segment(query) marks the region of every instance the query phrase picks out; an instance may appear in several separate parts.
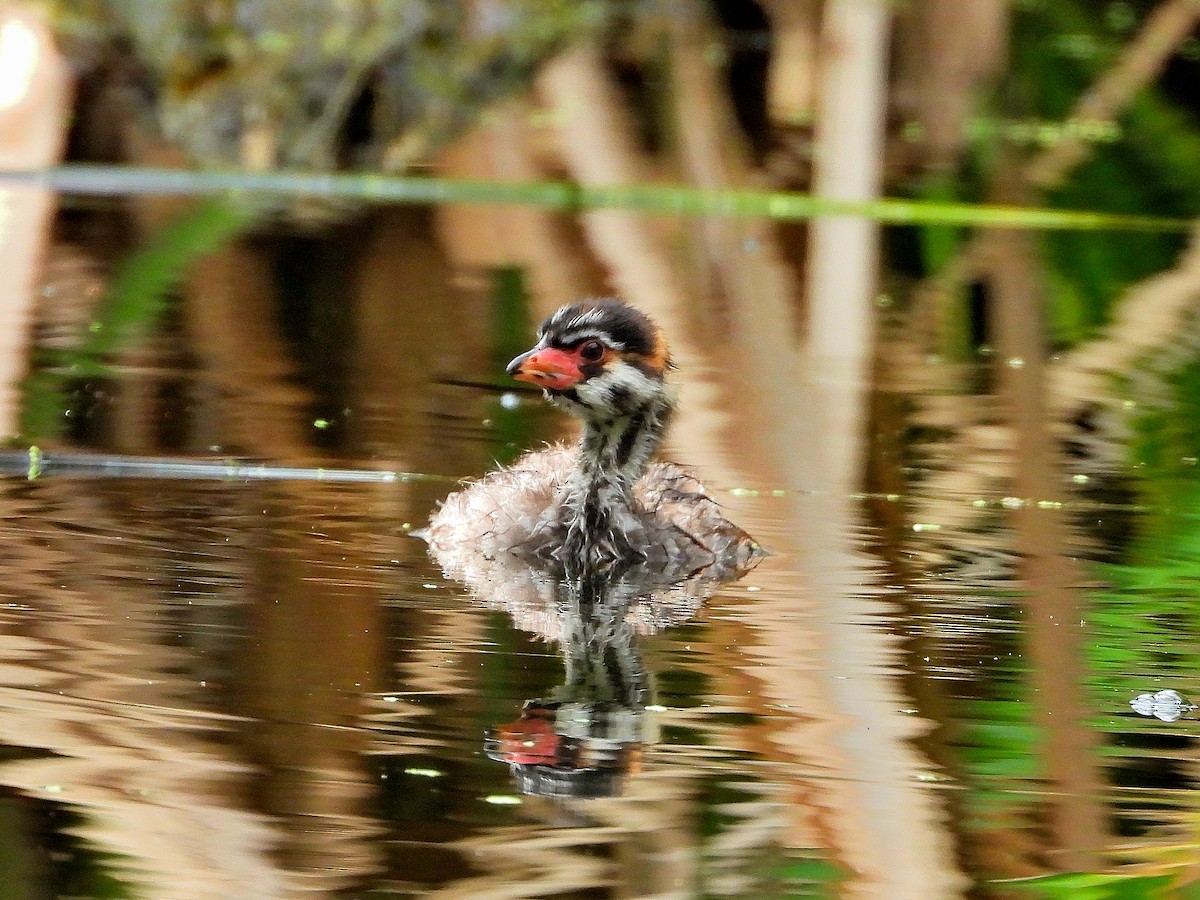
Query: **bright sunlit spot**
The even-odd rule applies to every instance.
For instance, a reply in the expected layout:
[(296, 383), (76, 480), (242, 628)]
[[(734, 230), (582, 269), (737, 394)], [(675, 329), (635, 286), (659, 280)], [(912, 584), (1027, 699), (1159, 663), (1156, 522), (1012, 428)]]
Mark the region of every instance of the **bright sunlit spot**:
[(10, 18), (0, 25), (0, 111), (8, 110), (20, 103), (28, 94), (39, 59), (39, 43), (38, 36), (29, 23), (17, 18)]
[(501, 794), (492, 794), (484, 798), (484, 802), (492, 805), (501, 806), (511, 806), (520, 805), (522, 802), (521, 798), (513, 795)]

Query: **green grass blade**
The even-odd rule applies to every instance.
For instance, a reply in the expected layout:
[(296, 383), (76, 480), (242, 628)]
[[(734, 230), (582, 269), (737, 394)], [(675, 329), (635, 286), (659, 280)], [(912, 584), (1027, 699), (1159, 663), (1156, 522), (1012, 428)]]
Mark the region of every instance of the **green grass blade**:
[(155, 194), (204, 196), (220, 194), (295, 197), (316, 197), (364, 202), (516, 204), (575, 211), (618, 209), (666, 215), (709, 215), (794, 220), (833, 215), (858, 216), (889, 224), (974, 226), (1059, 230), (1101, 230), (1183, 232), (1192, 228), (1192, 219), (1184, 218), (980, 204), (893, 199), (864, 202), (837, 201), (800, 193), (749, 191), (705, 191), (687, 187), (655, 185), (615, 186), (586, 186), (557, 182), (491, 182), (438, 178), (388, 176), (377, 174), (317, 174), (283, 171), (263, 173), (145, 169), (91, 165), (69, 165), (44, 171), (0, 174), (0, 182), (34, 183), (67, 193), (97, 195)]

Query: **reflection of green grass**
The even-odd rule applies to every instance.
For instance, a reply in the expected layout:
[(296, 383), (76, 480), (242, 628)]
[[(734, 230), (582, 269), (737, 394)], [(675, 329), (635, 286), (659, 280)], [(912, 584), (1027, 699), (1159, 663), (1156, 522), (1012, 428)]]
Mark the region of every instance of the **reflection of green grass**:
[(1006, 891), (1051, 900), (1142, 900), (1189, 900), (1200, 897), (1200, 893), (1195, 885), (1176, 886), (1170, 876), (1148, 875), (1065, 873), (1034, 878), (995, 883)]
[[(1187, 695), (1194, 678), (1195, 647), (1200, 639), (1200, 471), (1195, 461), (1200, 455), (1200, 361), (1163, 377), (1160, 384), (1170, 399), (1135, 419), (1130, 463), (1138, 474), (1139, 507), (1143, 510), (1127, 545), (1117, 548), (1119, 562), (1096, 566), (1107, 586), (1090, 594), (1086, 617), (1089, 639), (1085, 647), (1089, 687), (1102, 714), (1092, 725), (1102, 731), (1127, 731), (1127, 720), (1113, 718), (1137, 692), (1160, 687), (1178, 687)], [(1013, 785), (1029, 785), (1036, 775), (1038, 730), (1026, 719), (1019, 674), (993, 675), (993, 683), (1009, 686), (1009, 696), (971, 702), (964, 729), (966, 738), (962, 756), (969, 778), (968, 806), (974, 830), (1029, 827), (1018, 820), (1025, 792), (1011, 792)], [(1179, 883), (1200, 856), (1200, 810), (1183, 810), (1180, 819), (1128, 848), (1125, 854), (1153, 870), (1073, 873), (995, 883), (1004, 893), (1050, 898), (1200, 898), (1200, 888)], [(1110, 757), (1126, 755), (1122, 740), (1113, 740), (1104, 752)]]
[[(1128, 544), (1119, 549), (1119, 561), (1098, 568), (1107, 586), (1091, 595), (1087, 618), (1091, 640), (1087, 643), (1088, 681), (1098, 708), (1108, 710), (1094, 725), (1101, 730), (1125, 730), (1112, 719), (1112, 709), (1144, 690), (1170, 686), (1182, 689), (1186, 696), (1194, 678), (1195, 648), (1200, 635), (1200, 470), (1195, 461), (1200, 452), (1200, 362), (1191, 362), (1159, 381), (1169, 400), (1135, 418), (1130, 461), (1139, 477), (1137, 484), (1141, 514)], [(1200, 886), (1181, 883), (1200, 857), (1200, 809), (1184, 810), (1159, 838), (1153, 834), (1127, 852), (1155, 870), (1150, 872), (1072, 873), (1004, 885), (1049, 898), (1200, 898)], [(1105, 751), (1112, 758), (1127, 754), (1120, 740)], [(1172, 684), (1172, 675), (1183, 681)]]
[[(504, 369), (510, 360), (531, 347), (534, 341), (534, 327), (530, 320), (528, 301), (523, 270), (515, 267), (501, 267), (492, 273), (492, 333), (494, 342), (491, 355), (493, 372), (501, 382), (505, 381)], [(513, 408), (505, 408), (497, 398), (492, 398), (490, 414), (494, 424), (491, 431), (493, 456), (498, 463), (510, 464), (534, 442), (534, 429), (527, 402)], [(513, 383), (513, 391), (522, 387)], [(535, 395), (525, 394), (531, 401)]]
[(38, 439), (59, 434), (65, 425), (65, 391), (70, 381), (105, 376), (110, 355), (129, 347), (139, 338), (152, 330), (169, 306), (172, 292), (193, 264), (251, 226), (257, 217), (252, 207), (231, 200), (216, 198), (199, 202), (155, 234), (119, 267), (99, 304), (89, 328), (77, 348), (45, 355), (39, 369), (25, 381), (21, 428), (23, 439)]
[(1147, 675), (1191, 672), (1200, 631), (1200, 493), (1200, 467), (1194, 462), (1200, 454), (1200, 363), (1191, 363), (1162, 379), (1172, 402), (1138, 416), (1131, 451), (1143, 513), (1137, 521), (1138, 529), (1118, 563), (1102, 566), (1101, 573), (1110, 587), (1096, 594), (1087, 618), (1096, 637), (1088, 646), (1094, 688), (1105, 695), (1132, 695), (1146, 688)]
[(799, 851), (790, 851), (785, 861), (779, 864), (772, 874), (781, 885), (779, 896), (795, 900), (829, 900), (840, 896), (839, 885), (846, 877), (847, 873), (838, 865), (814, 852), (804, 855)]
[[(1174, 686), (1188, 696), (1194, 675), (1195, 648), (1200, 635), (1200, 467), (1195, 461), (1200, 455), (1200, 362), (1194, 362), (1158, 380), (1166, 400), (1136, 417), (1129, 461), (1138, 477), (1140, 515), (1126, 545), (1110, 549), (1120, 562), (1093, 566), (1106, 585), (1088, 595), (1086, 656), (1087, 686), (1101, 715), (1094, 716), (1092, 726), (1103, 732), (1127, 732), (1127, 719), (1114, 719), (1114, 713), (1128, 712), (1127, 702), (1140, 691)], [(961, 758), (967, 789), (964, 803), (972, 831), (1028, 828), (1038, 800), (1028, 791), (1038, 774), (1038, 728), (1028, 721), (1024, 678), (1019, 671), (989, 671), (990, 699), (967, 701), (962, 712)], [(1055, 876), (999, 884), (1006, 893), (1020, 892), (1048, 898), (1167, 898), (1200, 894), (1177, 883), (1200, 857), (1200, 809), (1182, 811), (1174, 825), (1156, 815), (1150, 819), (1164, 824), (1128, 847), (1123, 857), (1153, 868)], [(1104, 750), (1106, 756), (1137, 754), (1118, 736)], [(1190, 793), (1178, 791), (1175, 799), (1186, 805)]]
[(1005, 659), (985, 674), (993, 697), (964, 700), (958, 715), (960, 738), (956, 749), (959, 754), (964, 790), (959, 801), (963, 823), (973, 841), (986, 842), (990, 834), (1026, 829), (1037, 814), (1038, 801), (1032, 790), (1040, 773), (1038, 746), (1043, 733), (1029, 718), (1031, 709), (1026, 695), (1027, 687), (1024, 673), (1013, 668), (1010, 657)]
[(973, 705), (973, 714), (979, 718), (972, 727), (972, 733), (978, 740), (973, 774), (985, 779), (1016, 782), (1026, 781), (1036, 774), (1027, 751), (1032, 745), (1036, 734), (1034, 727), (1014, 712), (1016, 704), (1002, 701), (979, 701)]
[[(1200, 467), (1194, 461), (1200, 454), (1200, 365), (1197, 361), (1162, 379), (1170, 400), (1136, 418), (1130, 460), (1138, 476), (1140, 517), (1127, 545), (1118, 549), (1119, 562), (1096, 566), (1106, 586), (1090, 594), (1086, 617), (1089, 639), (1085, 647), (1089, 688), (1103, 714), (1092, 725), (1102, 731), (1125, 731), (1126, 723), (1112, 718), (1139, 691), (1159, 687), (1187, 688), (1194, 680), (1195, 649), (1200, 635)], [(1016, 785), (1029, 786), (1036, 774), (1038, 730), (1027, 719), (1018, 672), (995, 678), (992, 683), (1008, 686), (1008, 696), (971, 702), (964, 727), (966, 745), (960, 752), (969, 775), (967, 803), (974, 830), (1029, 827), (1018, 820), (1028, 794), (1009, 790)], [(1005, 893), (1051, 898), (1200, 898), (1200, 889), (1178, 882), (1200, 856), (1194, 835), (1200, 832), (1200, 813), (1183, 812), (1185, 818), (1159, 837), (1152, 834), (1126, 853), (1154, 870), (1072, 873), (995, 883)], [(1149, 679), (1174, 675), (1187, 680), (1181, 684), (1153, 684)], [(1119, 742), (1109, 742), (1108, 756), (1125, 754)]]

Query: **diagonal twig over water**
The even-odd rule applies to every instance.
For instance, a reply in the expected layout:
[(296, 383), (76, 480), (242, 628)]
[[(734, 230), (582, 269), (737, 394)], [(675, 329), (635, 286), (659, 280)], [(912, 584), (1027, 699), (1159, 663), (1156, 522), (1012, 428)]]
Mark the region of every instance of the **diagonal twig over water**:
[(160, 478), (164, 479), (246, 481), (307, 480), (352, 483), (403, 483), (419, 481), (456, 481), (452, 477), (392, 470), (281, 466), (233, 458), (148, 457), (66, 451), (43, 453), (37, 446), (25, 450), (0, 450), (0, 476), (19, 476), (33, 479), (50, 475), (122, 478)]

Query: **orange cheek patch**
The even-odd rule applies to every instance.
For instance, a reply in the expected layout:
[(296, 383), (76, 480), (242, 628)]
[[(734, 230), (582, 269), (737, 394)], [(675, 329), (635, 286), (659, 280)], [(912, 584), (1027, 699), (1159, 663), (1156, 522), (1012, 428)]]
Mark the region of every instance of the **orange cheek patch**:
[(657, 373), (664, 373), (670, 364), (669, 355), (666, 342), (661, 329), (655, 327), (651, 354), (643, 357), (647, 366)]

